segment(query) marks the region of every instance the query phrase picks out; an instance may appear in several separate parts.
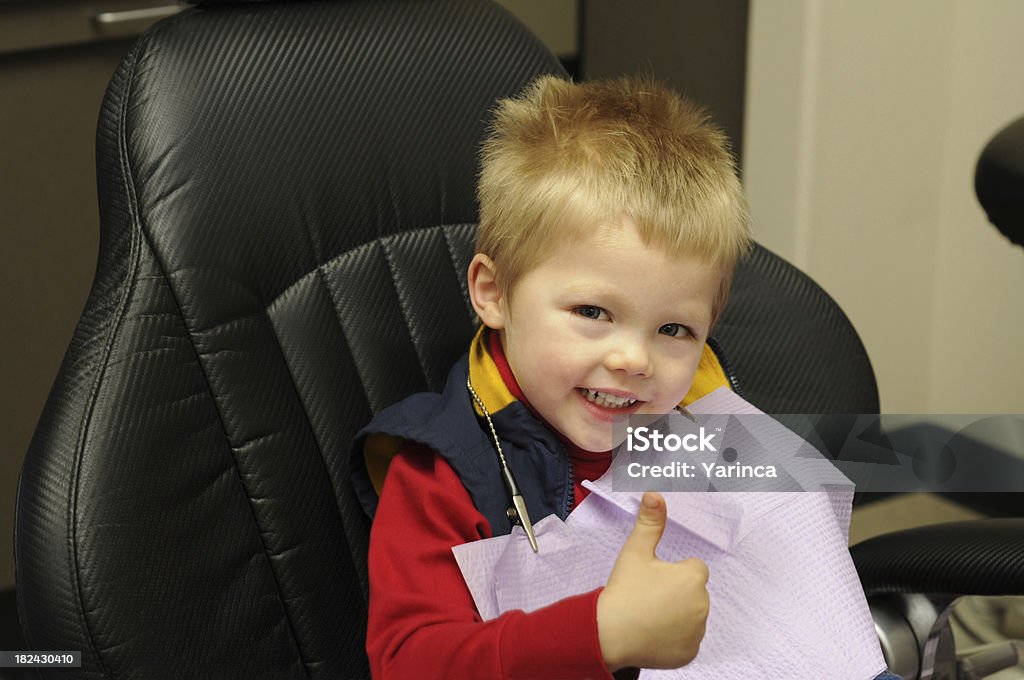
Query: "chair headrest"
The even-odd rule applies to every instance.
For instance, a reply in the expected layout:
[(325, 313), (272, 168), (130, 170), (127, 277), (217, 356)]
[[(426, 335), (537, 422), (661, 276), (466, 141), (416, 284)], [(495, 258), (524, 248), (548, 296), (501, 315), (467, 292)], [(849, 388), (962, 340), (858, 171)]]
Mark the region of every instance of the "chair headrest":
[(197, 6), (204, 6), (228, 4), (257, 3), (260, 2), (270, 2), (274, 0), (186, 0), (187, 4)]

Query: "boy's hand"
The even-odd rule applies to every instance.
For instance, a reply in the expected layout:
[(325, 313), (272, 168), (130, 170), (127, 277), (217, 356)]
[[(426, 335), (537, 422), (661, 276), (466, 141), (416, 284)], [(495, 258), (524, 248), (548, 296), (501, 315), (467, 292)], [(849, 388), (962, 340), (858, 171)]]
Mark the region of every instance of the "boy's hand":
[(606, 664), (611, 671), (627, 666), (655, 668), (675, 668), (685, 665), (696, 657), (703, 635), (710, 602), (706, 588), (708, 573), (706, 565), (695, 557), (675, 563), (663, 561), (656, 557), (655, 549), (663, 533), (666, 521), (666, 502), (659, 493), (644, 493), (634, 528), (621, 549), (606, 586), (598, 597), (597, 618), (600, 644)]

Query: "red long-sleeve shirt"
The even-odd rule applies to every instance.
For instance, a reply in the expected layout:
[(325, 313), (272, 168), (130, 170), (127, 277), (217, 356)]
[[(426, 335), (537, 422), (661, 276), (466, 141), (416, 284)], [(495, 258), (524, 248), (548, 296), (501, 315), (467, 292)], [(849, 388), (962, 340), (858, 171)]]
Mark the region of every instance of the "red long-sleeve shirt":
[[(370, 595), (367, 649), (374, 680), (446, 678), (611, 678), (603, 659), (598, 637), (596, 606), (600, 589), (567, 598), (534, 612), (511, 611), (489, 622), (481, 621), (450, 547), (492, 536), (489, 523), (477, 509), (454, 471), (440, 455), (419, 445), (406, 444), (390, 464), (372, 527), (369, 557)], [(567, 444), (574, 467), (574, 503), (578, 504), (589, 493), (579, 482), (600, 477), (610, 464), (610, 453), (589, 453)], [(529, 408), (495, 341), (488, 346), (507, 386)]]

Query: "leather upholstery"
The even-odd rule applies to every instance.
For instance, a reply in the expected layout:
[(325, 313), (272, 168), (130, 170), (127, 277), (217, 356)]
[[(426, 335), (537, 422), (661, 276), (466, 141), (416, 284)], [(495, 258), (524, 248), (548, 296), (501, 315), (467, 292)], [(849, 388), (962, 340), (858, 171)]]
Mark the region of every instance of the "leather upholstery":
[[(516, 93), (539, 73), (561, 72), (557, 61), (505, 11), (483, 0), (240, 3), (192, 9), (157, 25), (141, 38), (113, 77), (102, 108), (96, 143), (102, 240), (94, 284), (27, 455), (19, 487), (16, 546), (19, 605), (28, 643), (35, 650), (82, 650), (82, 669), (55, 671), (59, 678), (359, 678), (368, 675), (364, 644), (368, 526), (346, 479), (350, 438), (379, 409), (413, 392), (441, 388), (448, 368), (467, 346), (474, 327), (463, 275), (473, 250), (475, 154), (494, 100)], [(877, 411), (877, 392), (866, 356), (846, 318), (820, 289), (780, 259), (760, 249), (736, 276), (734, 300), (721, 322), (718, 335), (749, 398), (769, 411)]]
[(757, 246), (749, 259), (737, 269), (727, 306), (714, 331), (743, 396), (762, 410), (772, 414), (801, 413), (879, 413), (878, 389), (868, 356), (852, 324), (837, 304), (805, 274), (761, 246)]
[(1024, 518), (998, 518), (925, 526), (874, 537), (851, 548), (851, 553), (863, 586), (868, 593), (943, 593), (985, 595), (1024, 594)]

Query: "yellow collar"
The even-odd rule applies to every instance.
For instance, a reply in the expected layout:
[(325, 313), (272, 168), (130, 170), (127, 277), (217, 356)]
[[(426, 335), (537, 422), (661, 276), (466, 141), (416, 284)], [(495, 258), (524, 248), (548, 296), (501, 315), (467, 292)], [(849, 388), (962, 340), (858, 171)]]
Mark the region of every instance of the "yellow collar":
[[(469, 352), (469, 378), (474, 389), (489, 412), (494, 414), (517, 400), (505, 383), (495, 362), (488, 349), (486, 336), (487, 328), (481, 325), (474, 337)], [(479, 407), (475, 402), (474, 408), (478, 416), (484, 416)]]

